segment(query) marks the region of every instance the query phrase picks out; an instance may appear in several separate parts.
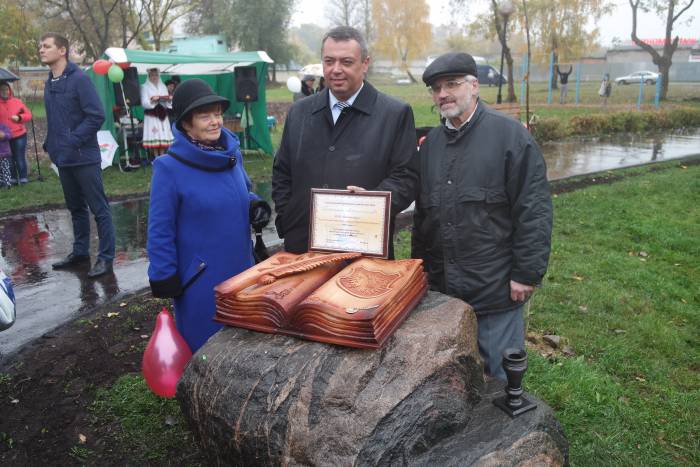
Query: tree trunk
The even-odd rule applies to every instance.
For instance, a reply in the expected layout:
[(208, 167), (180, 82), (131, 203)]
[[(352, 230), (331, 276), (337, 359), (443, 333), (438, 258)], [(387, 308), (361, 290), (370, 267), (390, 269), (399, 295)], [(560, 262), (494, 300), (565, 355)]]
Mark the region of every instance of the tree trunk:
[(409, 69), (407, 68), (406, 67), (406, 72), (408, 76), (412, 83), (417, 84), (415, 83), (419, 83), (418, 82), (415, 78), (411, 73)]
[(518, 101), (514, 91), (513, 63), (513, 59), (511, 53), (510, 48), (505, 48), (505, 56), (507, 67), (508, 91), (506, 102), (512, 103)]

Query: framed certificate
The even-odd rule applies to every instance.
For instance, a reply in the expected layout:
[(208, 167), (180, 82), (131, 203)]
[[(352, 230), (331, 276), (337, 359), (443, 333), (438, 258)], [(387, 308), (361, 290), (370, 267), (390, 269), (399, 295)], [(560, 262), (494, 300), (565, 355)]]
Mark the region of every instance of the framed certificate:
[(351, 192), (347, 190), (319, 189), (312, 188), (311, 193), (309, 250), (323, 252), (359, 252), (367, 256), (387, 258), (388, 252), (391, 193), (383, 191), (365, 191)]

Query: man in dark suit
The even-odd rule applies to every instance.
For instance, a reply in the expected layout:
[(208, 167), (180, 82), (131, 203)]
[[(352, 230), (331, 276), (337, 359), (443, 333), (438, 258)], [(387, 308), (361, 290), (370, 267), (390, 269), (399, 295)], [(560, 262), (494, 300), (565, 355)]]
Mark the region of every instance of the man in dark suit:
[[(322, 60), (326, 88), (321, 92), (294, 103), (288, 114), (280, 147), (276, 155), (273, 168), (272, 195), (277, 213), (276, 224), (278, 233), (284, 240), (285, 250), (295, 253), (307, 252), (308, 246), (310, 189), (317, 188), (390, 191), (392, 195), (391, 212), (391, 234), (395, 216), (412, 203), (417, 180), (416, 136), (412, 111), (408, 105), (378, 91), (365, 80), (370, 59), (364, 39), (355, 28), (341, 26), (333, 29), (325, 35), (322, 44)], [(393, 246), (390, 242), (390, 256), (393, 257)]]

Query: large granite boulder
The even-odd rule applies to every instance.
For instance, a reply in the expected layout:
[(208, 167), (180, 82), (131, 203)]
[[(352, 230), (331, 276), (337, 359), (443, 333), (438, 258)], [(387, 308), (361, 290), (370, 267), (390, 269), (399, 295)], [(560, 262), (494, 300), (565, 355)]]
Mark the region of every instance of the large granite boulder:
[(530, 396), (539, 407), (513, 420), (494, 405), (491, 400), (503, 394), (503, 382), (490, 378), (484, 379), (476, 341), (476, 319), (471, 309), (463, 302), (431, 291), (381, 350), (357, 350), (233, 328), (224, 328), (195, 354), (179, 383), (177, 396), (198, 442), (214, 463), (230, 465), (471, 465), (511, 465), (566, 464), (567, 442), (551, 410), (542, 402)]

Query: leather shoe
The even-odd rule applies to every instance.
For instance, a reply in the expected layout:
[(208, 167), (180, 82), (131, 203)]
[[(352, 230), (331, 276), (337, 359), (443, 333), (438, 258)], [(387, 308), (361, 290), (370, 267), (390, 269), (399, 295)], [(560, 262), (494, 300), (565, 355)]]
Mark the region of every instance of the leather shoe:
[(87, 255), (76, 255), (72, 253), (63, 259), (57, 262), (52, 264), (52, 268), (55, 270), (68, 268), (76, 266), (85, 263), (89, 263), (90, 257)]
[(102, 259), (98, 258), (94, 265), (87, 274), (89, 278), (97, 277), (112, 271), (112, 262), (108, 262)]

